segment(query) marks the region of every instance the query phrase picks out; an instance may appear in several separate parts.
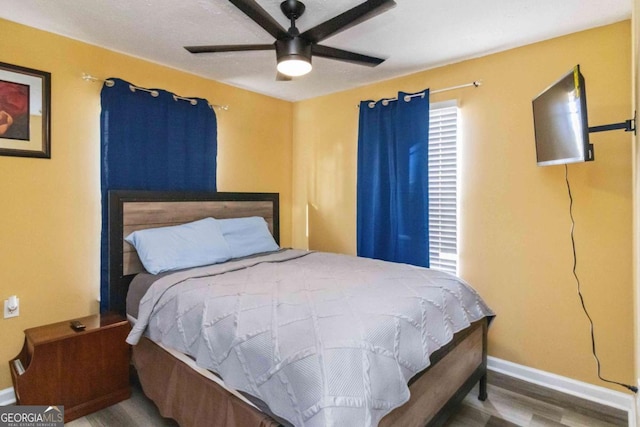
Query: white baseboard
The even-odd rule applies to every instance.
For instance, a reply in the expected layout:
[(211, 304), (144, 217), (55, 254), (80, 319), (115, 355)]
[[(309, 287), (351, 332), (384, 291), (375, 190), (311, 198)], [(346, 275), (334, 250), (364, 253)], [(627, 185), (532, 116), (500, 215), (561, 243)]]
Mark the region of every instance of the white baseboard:
[[(636, 394), (635, 397), (635, 412), (634, 416), (636, 424), (632, 427), (640, 426), (640, 410), (639, 412), (640, 404), (640, 394)], [(636, 384), (640, 384), (640, 378), (637, 379), (638, 383)], [(631, 414), (630, 412), (630, 416), (631, 418)], [(631, 426), (631, 422), (629, 425)]]
[(635, 399), (633, 395), (590, 384), (544, 371), (528, 367), (493, 357), (488, 356), (488, 369), (497, 372), (519, 379), (570, 395), (578, 397), (628, 412), (629, 426), (636, 427), (636, 422)]
[(16, 400), (13, 387), (8, 388), (3, 390), (0, 390), (0, 406), (4, 406), (16, 404)]

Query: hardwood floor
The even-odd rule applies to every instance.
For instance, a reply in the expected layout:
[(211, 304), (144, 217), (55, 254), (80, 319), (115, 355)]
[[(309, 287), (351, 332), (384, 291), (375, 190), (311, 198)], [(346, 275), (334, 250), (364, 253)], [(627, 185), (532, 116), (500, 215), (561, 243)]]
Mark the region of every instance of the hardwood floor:
[(97, 412), (88, 415), (65, 424), (65, 427), (155, 427), (177, 427), (178, 425), (174, 420), (165, 418), (160, 415), (155, 404), (142, 393), (140, 386), (134, 383), (132, 387), (132, 394), (131, 398)]
[(484, 402), (477, 400), (477, 387), (466, 397), (457, 414), (447, 423), (445, 427), (494, 427), (513, 426), (550, 427), (597, 427), (628, 426), (627, 412), (565, 394), (490, 371), (489, 376), (488, 399)]
[[(484, 402), (477, 400), (477, 387), (466, 397), (457, 414), (444, 425), (447, 427), (504, 427), (519, 426), (542, 427), (607, 427), (628, 425), (626, 412), (580, 399), (502, 375), (490, 372), (489, 376), (488, 399)], [(146, 398), (138, 386), (134, 386), (132, 398), (103, 410), (66, 424), (69, 427), (147, 427), (151, 426), (174, 427), (178, 424), (172, 420), (161, 417), (152, 401)]]

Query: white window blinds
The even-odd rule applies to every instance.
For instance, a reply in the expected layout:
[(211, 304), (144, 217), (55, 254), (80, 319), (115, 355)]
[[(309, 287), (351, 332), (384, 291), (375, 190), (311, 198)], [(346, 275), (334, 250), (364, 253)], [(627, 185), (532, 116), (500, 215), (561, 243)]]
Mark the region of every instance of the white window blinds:
[(436, 269), (457, 273), (457, 262), (458, 258), (457, 245), (457, 145), (458, 123), (458, 108), (455, 102), (433, 103), (430, 108), (429, 153), (429, 231), (430, 253), (430, 267)]

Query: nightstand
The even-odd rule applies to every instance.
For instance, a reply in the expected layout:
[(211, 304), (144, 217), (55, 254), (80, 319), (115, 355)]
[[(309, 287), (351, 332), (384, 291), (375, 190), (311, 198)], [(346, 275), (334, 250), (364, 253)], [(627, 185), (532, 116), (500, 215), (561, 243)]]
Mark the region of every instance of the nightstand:
[[(130, 349), (125, 340), (131, 328), (126, 318), (117, 314), (110, 313), (94, 315), (77, 319), (87, 327), (79, 332), (71, 328), (70, 320), (25, 330), (25, 341), (22, 349), (18, 356), (9, 362), (17, 403), (23, 405), (64, 405), (65, 422), (72, 420), (111, 405), (130, 397), (129, 370)], [(24, 373), (19, 374), (15, 362), (18, 358), (24, 369)]]

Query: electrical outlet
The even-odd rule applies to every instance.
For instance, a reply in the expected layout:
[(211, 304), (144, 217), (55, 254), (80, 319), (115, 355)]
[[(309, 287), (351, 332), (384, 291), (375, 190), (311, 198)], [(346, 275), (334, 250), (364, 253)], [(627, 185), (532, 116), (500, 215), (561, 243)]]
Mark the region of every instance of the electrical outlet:
[(14, 310), (10, 310), (10, 299), (5, 300), (4, 303), (4, 318), (10, 318), (19, 316), (19, 298), (15, 298), (15, 308)]

